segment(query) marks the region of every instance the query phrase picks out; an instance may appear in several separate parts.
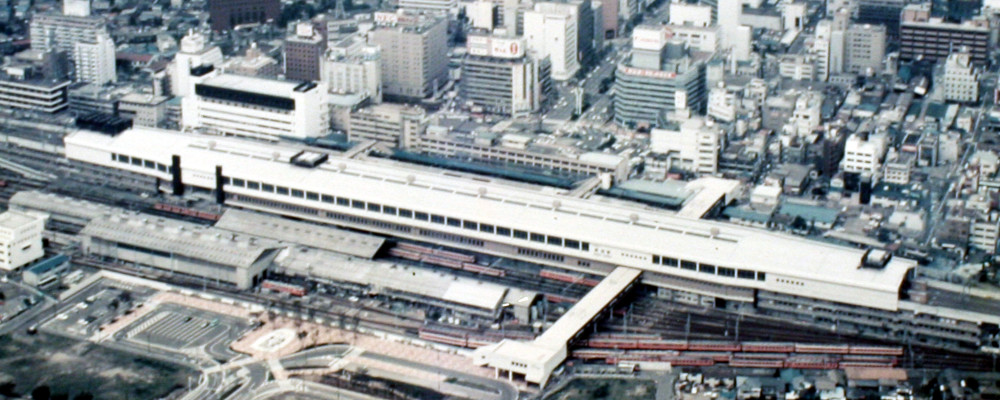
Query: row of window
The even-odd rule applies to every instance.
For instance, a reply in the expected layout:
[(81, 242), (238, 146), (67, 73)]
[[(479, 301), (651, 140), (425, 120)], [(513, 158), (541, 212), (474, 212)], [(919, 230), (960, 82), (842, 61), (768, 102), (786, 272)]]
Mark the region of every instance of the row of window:
[(413, 210), (313, 192), (309, 191), (231, 177), (223, 177), (223, 183), (230, 186), (294, 197), (311, 201), (317, 201), (362, 210), (413, 219), (475, 231), (551, 245), (585, 251), (590, 251), (590, 243), (582, 241), (520, 230), (507, 227), (498, 226)]
[(168, 172), (169, 168), (168, 166), (151, 160), (146, 160), (136, 157), (132, 157), (121, 154), (112, 153), (110, 158), (114, 161), (117, 161), (121, 163), (150, 169), (154, 169), (164, 173)]
[(751, 270), (741, 269), (719, 266), (703, 263), (699, 263), (692, 261), (657, 255), (653, 255), (652, 260), (653, 264), (677, 268), (726, 277), (762, 281), (766, 281), (766, 274), (763, 272), (758, 272)]

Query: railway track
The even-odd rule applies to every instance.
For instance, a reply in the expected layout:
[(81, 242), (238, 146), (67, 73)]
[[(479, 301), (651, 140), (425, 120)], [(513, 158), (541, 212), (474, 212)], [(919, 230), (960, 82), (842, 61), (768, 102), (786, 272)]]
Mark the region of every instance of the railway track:
[[(657, 299), (646, 297), (634, 301), (630, 318), (632, 322), (627, 326), (618, 318), (606, 319), (599, 325), (599, 331), (608, 333), (655, 334), (667, 339), (792, 342), (830, 344), (901, 345), (893, 341), (883, 341), (847, 334), (832, 332), (801, 323), (748, 315), (740, 316), (725, 312), (673, 304)], [(916, 344), (905, 348), (900, 365), (906, 367), (937, 369), (952, 368), (976, 371), (996, 371), (993, 357), (980, 353), (955, 349), (945, 349)], [(736, 335), (737, 318), (739, 322), (739, 336)]]

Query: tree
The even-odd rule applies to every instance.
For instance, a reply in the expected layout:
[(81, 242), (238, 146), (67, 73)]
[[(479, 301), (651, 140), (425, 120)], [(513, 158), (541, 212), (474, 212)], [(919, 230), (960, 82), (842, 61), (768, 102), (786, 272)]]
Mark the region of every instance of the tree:
[(596, 399), (603, 399), (608, 397), (610, 393), (609, 394), (610, 391), (607, 384), (602, 384), (602, 385), (595, 389), (593, 393), (593, 398)]
[(808, 227), (805, 220), (800, 216), (796, 216), (791, 223), (790, 226), (793, 230), (801, 231), (807, 229)]
[(0, 385), (0, 395), (8, 397), (19, 397), (19, 395), (15, 392), (16, 384), (13, 382), (5, 382)]
[(51, 392), (50, 388), (46, 385), (41, 386), (37, 387), (31, 392), (31, 398), (34, 400), (50, 400), (51, 396)]

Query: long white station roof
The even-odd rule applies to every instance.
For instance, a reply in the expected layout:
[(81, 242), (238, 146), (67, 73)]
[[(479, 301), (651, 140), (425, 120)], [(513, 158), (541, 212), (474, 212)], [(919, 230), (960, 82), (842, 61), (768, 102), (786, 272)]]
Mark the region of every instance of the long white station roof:
[[(684, 218), (663, 210), (601, 197), (582, 199), (565, 196), (561, 189), (516, 183), (383, 160), (342, 158), (334, 154), (316, 169), (290, 165), (290, 159), (303, 149), (294, 145), (266, 143), (145, 128), (135, 128), (114, 137), (87, 131), (76, 132), (66, 138), (67, 157), (113, 166), (106, 153), (110, 152), (139, 157), (169, 165), (172, 155), (181, 155), (185, 183), (214, 186), (214, 167), (221, 165), (226, 176), (417, 210), (592, 243), (589, 251), (575, 250), (579, 256), (604, 259), (609, 263), (700, 280), (724, 283), (709, 274), (652, 264), (653, 254), (732, 268), (745, 268), (768, 274), (768, 283), (731, 279), (732, 284), (885, 309), (898, 308), (896, 295), (907, 272), (916, 262), (894, 257), (883, 269), (861, 268), (865, 251), (723, 222)], [(285, 196), (282, 201), (310, 206), (317, 203)], [(770, 281), (771, 273), (789, 279), (784, 282)], [(456, 228), (458, 233), (476, 236), (480, 233)], [(802, 284), (814, 285), (821, 290), (803, 289)], [(451, 229), (428, 223), (427, 228)], [(407, 220), (409, 225), (421, 225), (421, 221)], [(233, 188), (233, 193), (255, 193)], [(158, 173), (135, 167), (136, 172)], [(878, 291), (878, 300), (868, 295)], [(525, 246), (538, 245), (525, 240)]]

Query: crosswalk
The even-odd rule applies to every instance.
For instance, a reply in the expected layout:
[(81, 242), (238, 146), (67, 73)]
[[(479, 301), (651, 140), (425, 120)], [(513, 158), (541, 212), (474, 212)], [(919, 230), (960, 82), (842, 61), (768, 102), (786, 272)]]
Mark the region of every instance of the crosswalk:
[(135, 285), (131, 283), (124, 282), (116, 280), (105, 280), (105, 285), (109, 286), (126, 291), (130, 292), (135, 289)]
[(140, 324), (138, 326), (134, 327), (127, 332), (126, 337), (131, 338), (140, 333), (148, 328), (152, 325), (167, 317), (170, 314), (167, 312), (161, 312), (145, 320)]

